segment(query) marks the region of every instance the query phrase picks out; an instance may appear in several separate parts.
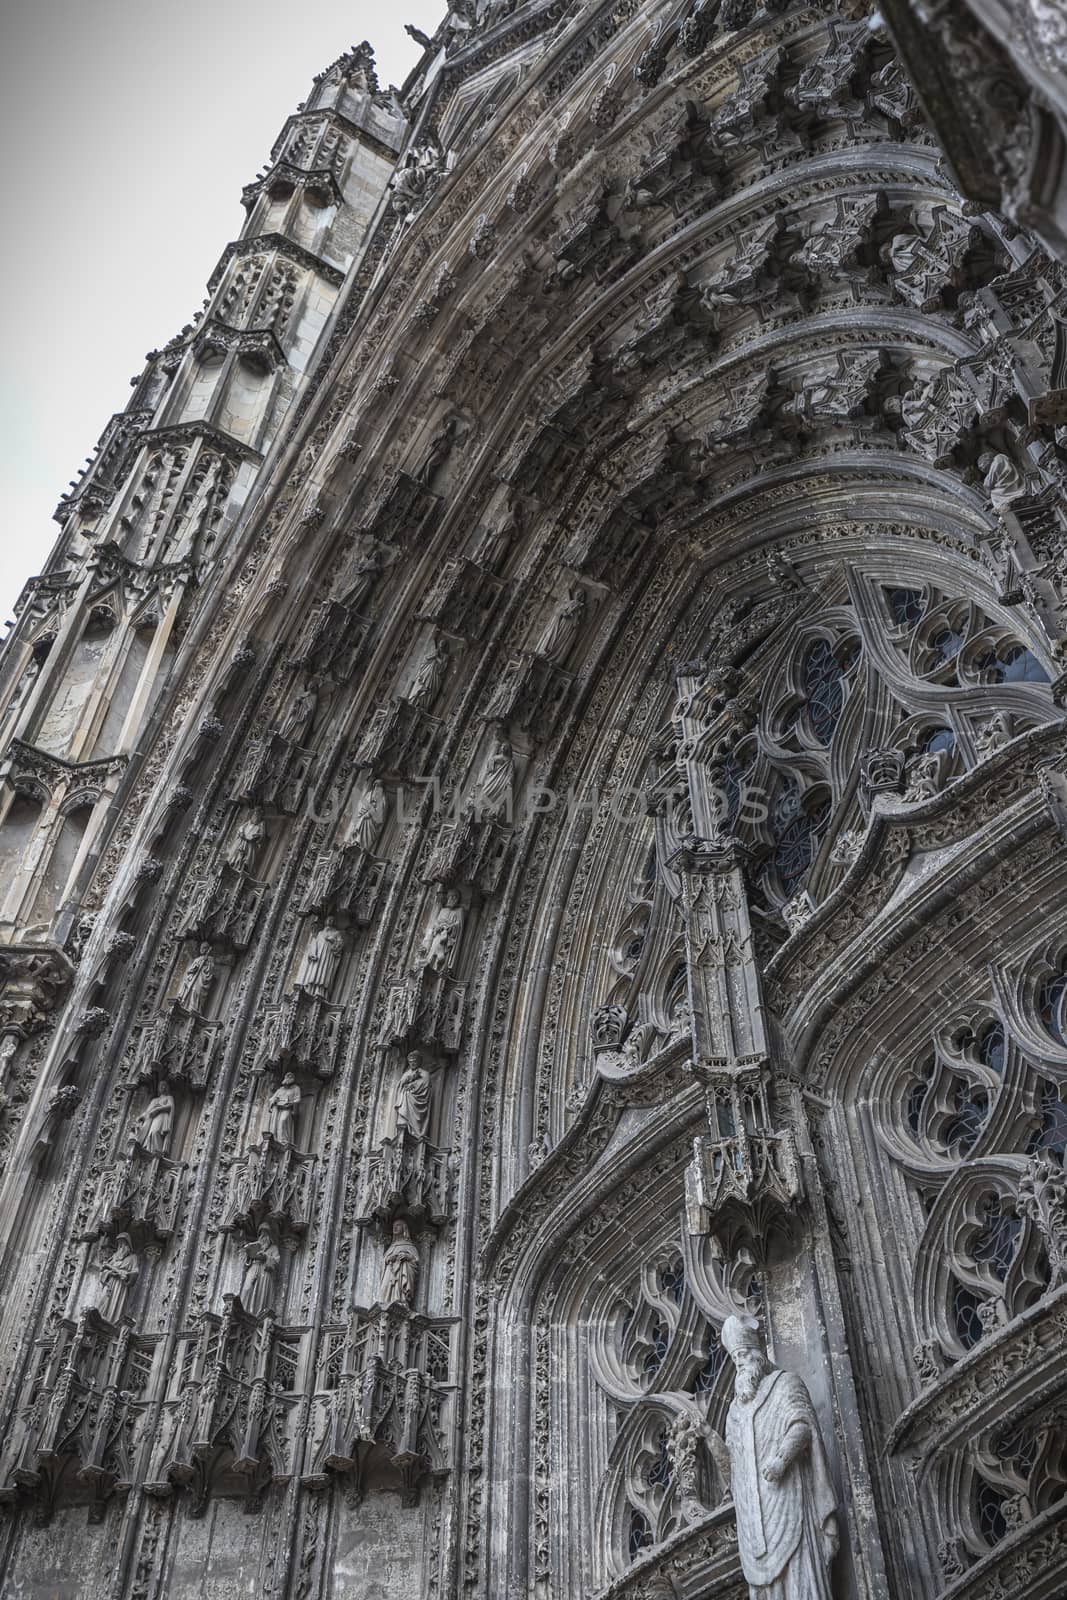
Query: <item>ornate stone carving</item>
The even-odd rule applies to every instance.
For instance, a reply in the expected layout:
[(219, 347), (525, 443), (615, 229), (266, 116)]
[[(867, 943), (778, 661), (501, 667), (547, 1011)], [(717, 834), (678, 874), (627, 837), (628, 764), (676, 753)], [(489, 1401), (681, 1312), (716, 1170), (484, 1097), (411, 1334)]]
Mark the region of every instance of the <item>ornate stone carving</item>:
[(734, 1395), (727, 1422), (725, 1447), (733, 1493), (742, 1566), (753, 1597), (777, 1590), (784, 1600), (830, 1599), (829, 1567), (839, 1547), (838, 1512), (818, 1422), (804, 1381), (769, 1364), (753, 1319), (730, 1318), (724, 1324), (722, 1338), (736, 1369)]

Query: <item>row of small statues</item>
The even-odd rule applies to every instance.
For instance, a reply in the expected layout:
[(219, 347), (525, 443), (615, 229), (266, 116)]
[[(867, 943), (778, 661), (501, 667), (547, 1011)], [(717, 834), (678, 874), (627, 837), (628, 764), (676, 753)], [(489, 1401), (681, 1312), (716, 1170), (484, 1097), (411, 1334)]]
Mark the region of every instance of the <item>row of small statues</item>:
[[(733, 1499), (741, 1564), (753, 1600), (832, 1600), (830, 1569), (839, 1544), (837, 1501), (815, 1411), (807, 1387), (798, 1375), (776, 1368), (767, 1356), (754, 1318), (731, 1316), (723, 1325), (720, 1341), (735, 1365), (735, 1384), (723, 1438), (705, 1419), (682, 1412), (672, 1429), (669, 1444), (683, 1497), (692, 1492), (697, 1478), (696, 1451), (703, 1441)], [(249, 1315), (259, 1318), (274, 1309), (282, 1248), (266, 1225), (245, 1248), (246, 1261), (240, 1291), (241, 1305)], [(380, 1305), (413, 1308), (421, 1259), (406, 1222), (397, 1219), (382, 1261), (378, 1295)], [(102, 1315), (116, 1322), (140, 1263), (128, 1234), (122, 1234), (101, 1270)]]
[[(257, 1318), (269, 1313), (274, 1307), (281, 1262), (281, 1246), (269, 1227), (265, 1225), (258, 1230), (257, 1237), (245, 1246), (245, 1262), (240, 1291), (241, 1306), (250, 1315)], [(399, 1220), (393, 1224), (392, 1241), (383, 1256), (378, 1297), (381, 1304), (413, 1308), (418, 1278), (419, 1253), (406, 1222)], [(115, 1325), (122, 1315), (127, 1297), (140, 1271), (141, 1261), (128, 1232), (117, 1236), (113, 1249), (99, 1267), (99, 1290), (96, 1309), (105, 1320)]]
[[(432, 1107), (432, 1080), (420, 1054), (416, 1051), (409, 1053), (393, 1093), (393, 1123), (397, 1136), (405, 1132), (417, 1139), (426, 1140), (429, 1136)], [(133, 1139), (147, 1155), (166, 1157), (169, 1151), (176, 1108), (175, 1099), (169, 1080), (163, 1079), (134, 1125)], [(266, 1103), (263, 1131), (281, 1145), (295, 1146), (297, 1142), (301, 1090), (293, 1072), (288, 1070)]]

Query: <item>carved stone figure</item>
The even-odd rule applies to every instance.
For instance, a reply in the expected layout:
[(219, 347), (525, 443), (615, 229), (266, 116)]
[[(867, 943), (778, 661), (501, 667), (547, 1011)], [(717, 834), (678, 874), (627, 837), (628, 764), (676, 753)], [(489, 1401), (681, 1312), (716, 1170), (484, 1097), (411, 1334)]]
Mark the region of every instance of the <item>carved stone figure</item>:
[(672, 1426), (668, 1442), (668, 1448), (680, 1496), (683, 1515), (690, 1521), (698, 1521), (710, 1507), (702, 1491), (701, 1446), (706, 1447), (709, 1452), (713, 1449), (713, 1431), (706, 1420), (698, 1419), (685, 1411), (679, 1413)]
[(265, 1129), (280, 1145), (295, 1145), (298, 1122), (298, 1110), (301, 1098), (301, 1092), (292, 1072), (286, 1072), (281, 1084), (268, 1099)]
[(420, 945), (416, 965), (421, 968), (428, 968), (439, 975), (448, 972), (454, 967), (457, 950), (461, 940), (465, 917), (458, 892), (452, 888), (444, 892), (441, 904), (434, 913)]
[(128, 1233), (122, 1233), (118, 1237), (113, 1251), (100, 1267), (101, 1302), (98, 1308), (101, 1316), (108, 1322), (117, 1323), (121, 1316), (129, 1290), (140, 1270), (140, 1262)]
[(134, 1137), (146, 1153), (153, 1156), (166, 1155), (169, 1147), (175, 1109), (175, 1102), (168, 1082), (164, 1079), (160, 1084), (157, 1092), (148, 1103), (137, 1122)]
[(441, 168), (441, 158), (439, 153), (431, 144), (411, 150), (394, 178), (392, 186), (394, 207), (408, 217), (412, 216), (425, 204), (438, 180)]
[(732, 1486), (742, 1567), (752, 1600), (832, 1600), (830, 1569), (839, 1541), (836, 1501), (817, 1420), (807, 1388), (798, 1376), (774, 1367), (764, 1353), (757, 1323), (751, 1318), (729, 1317), (722, 1327), (722, 1344), (733, 1359), (736, 1373), (734, 1395), (727, 1418), (725, 1448), (718, 1435), (709, 1441), (722, 1471)]
[(588, 604), (586, 592), (583, 588), (576, 586), (569, 589), (566, 599), (559, 605), (548, 622), (537, 648), (537, 653), (554, 662), (561, 662), (565, 660), (581, 628)]
[(995, 509), (1000, 511), (1010, 507), (1013, 502), (1026, 495), (1027, 487), (1023, 476), (1007, 454), (1000, 452), (986, 452), (979, 456), (977, 463), (978, 470), (983, 476), (983, 485)]
[(327, 919), (323, 926), (312, 936), (304, 952), (296, 980), (296, 985), (315, 998), (324, 1001), (329, 999), (344, 952), (344, 938), (331, 919)]
[(397, 1304), (410, 1308), (414, 1303), (419, 1265), (419, 1252), (411, 1239), (409, 1225), (401, 1219), (393, 1224), (391, 1244), (384, 1254), (379, 1293), (380, 1302), (386, 1306)]
[(424, 1066), (418, 1051), (407, 1055), (405, 1067), (397, 1082), (394, 1093), (394, 1109), (395, 1127), (398, 1134), (406, 1130), (415, 1138), (424, 1140), (428, 1138), (432, 1105), (432, 1088), (430, 1074)]
[(515, 767), (510, 742), (500, 733), (497, 743), (486, 764), (475, 792), (475, 809), (484, 818), (496, 818), (505, 807), (510, 808), (514, 785)]
[(281, 1249), (273, 1240), (269, 1230), (265, 1226), (260, 1228), (256, 1239), (245, 1246), (246, 1263), (240, 1293), (242, 1307), (251, 1316), (257, 1318), (272, 1310), (281, 1260)]
[(359, 611), (369, 598), (379, 578), (392, 559), (377, 541), (372, 539), (361, 539), (345, 564), (337, 584), (338, 598), (355, 612)]
[(446, 640), (436, 636), (431, 642), (414, 678), (407, 696), (411, 703), (427, 710), (433, 705), (442, 688), (450, 659), (450, 653)]
[(609, 1002), (598, 1007), (593, 1013), (591, 1020), (591, 1035), (594, 1048), (620, 1048), (627, 1026), (628, 1016), (624, 1007), (616, 1003)]
[(299, 747), (309, 733), (314, 721), (318, 705), (318, 690), (313, 680), (308, 680), (300, 693), (295, 696), (279, 728), (279, 734)]
[(375, 780), (362, 796), (352, 818), (349, 837), (368, 854), (373, 854), (385, 822), (387, 803), (385, 789), (380, 781)]
[(203, 942), (198, 946), (198, 954), (190, 963), (183, 977), (177, 996), (178, 1002), (189, 1011), (200, 1014), (204, 1012), (218, 972), (218, 966), (209, 943)]
[(251, 875), (254, 871), (259, 851), (267, 835), (267, 830), (261, 814), (256, 810), (237, 828), (227, 856), (228, 863), (239, 871)]
[(458, 425), (458, 417), (450, 416), (432, 438), (419, 475), (422, 483), (425, 487), (430, 488), (438, 472), (450, 455), (457, 441)]
[(909, 761), (906, 768), (904, 797), (906, 801), (914, 803), (932, 799), (939, 791), (942, 783), (943, 765), (942, 752), (921, 752)]

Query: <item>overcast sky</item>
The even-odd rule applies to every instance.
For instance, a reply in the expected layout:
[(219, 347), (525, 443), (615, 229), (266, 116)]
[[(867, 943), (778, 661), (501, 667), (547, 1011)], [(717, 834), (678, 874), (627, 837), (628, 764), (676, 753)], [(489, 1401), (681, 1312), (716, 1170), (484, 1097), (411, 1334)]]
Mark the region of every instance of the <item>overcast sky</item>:
[(171, 337), (201, 304), (207, 279), (226, 243), (241, 230), (241, 187), (255, 177), (287, 115), (306, 97), (314, 74), (363, 37), (375, 47), (382, 86), (401, 82), (419, 54), (403, 27), (408, 21), (430, 33), (445, 12), (445, 0), (412, 0), (374, 5), (364, 0), (302, 0), (295, 6), (274, 0), (16, 0), (7, 9), (0, 69), (0, 114), (4, 135), (5, 240), (0, 383), (0, 477), (5, 521), (0, 542), (0, 624), (6, 622), (25, 578), (39, 569), (59, 529), (50, 516), (111, 414), (124, 406), (145, 354)]

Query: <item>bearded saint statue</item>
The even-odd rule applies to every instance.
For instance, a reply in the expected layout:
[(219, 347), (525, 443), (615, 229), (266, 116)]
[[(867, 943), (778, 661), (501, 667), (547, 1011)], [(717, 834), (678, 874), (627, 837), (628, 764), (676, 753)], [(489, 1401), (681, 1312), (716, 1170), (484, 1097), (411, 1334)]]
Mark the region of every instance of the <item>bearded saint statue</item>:
[(757, 1322), (752, 1317), (728, 1317), (720, 1337), (735, 1366), (735, 1388), (727, 1419), (725, 1440), (713, 1433), (708, 1442), (722, 1476), (732, 1484), (740, 1559), (752, 1600), (832, 1600), (830, 1568), (839, 1543), (836, 1499), (813, 1405), (802, 1378), (773, 1366), (764, 1351)]

